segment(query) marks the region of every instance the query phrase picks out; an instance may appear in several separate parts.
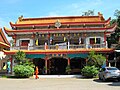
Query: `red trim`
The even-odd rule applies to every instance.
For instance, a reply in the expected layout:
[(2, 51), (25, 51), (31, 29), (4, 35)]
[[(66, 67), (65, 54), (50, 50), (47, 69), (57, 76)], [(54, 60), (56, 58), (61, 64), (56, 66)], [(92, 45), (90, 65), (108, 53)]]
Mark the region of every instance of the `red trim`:
[[(41, 23), (31, 24), (11, 24), (13, 23), (10, 24), (12, 28), (13, 27), (15, 26), (16, 27), (29, 27), (27, 26), (31, 27), (36, 26), (34, 27), (41, 26), (48, 26), (48, 25), (52, 26), (56, 23), (47, 23), (39, 24)], [(93, 25), (91, 24), (96, 25), (103, 25), (107, 22), (106, 21), (104, 22), (63, 22), (60, 24), (65, 25), (69, 24), (72, 25), (84, 25), (82, 24)]]
[(22, 32), (52, 32), (65, 31), (72, 31), (81, 30), (79, 31), (84, 30), (104, 30), (111, 29), (115, 27), (115, 25), (112, 26), (108, 28), (103, 27), (105, 28), (65, 28), (61, 29), (63, 28), (55, 29), (46, 29), (38, 30), (40, 29), (32, 30), (7, 30), (5, 27), (4, 29), (6, 33), (7, 31), (7, 34), (11, 32), (11, 33)]

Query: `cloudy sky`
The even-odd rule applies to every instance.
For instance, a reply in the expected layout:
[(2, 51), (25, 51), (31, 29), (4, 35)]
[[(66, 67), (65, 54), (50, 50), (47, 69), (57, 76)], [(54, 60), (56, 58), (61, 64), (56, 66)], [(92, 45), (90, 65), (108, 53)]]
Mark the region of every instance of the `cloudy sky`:
[(120, 0), (0, 0), (0, 27), (6, 26), (6, 27), (10, 28), (9, 22), (16, 22), (19, 16), (23, 15), (26, 18), (38, 17), (51, 16), (67, 16), (82, 15), (84, 11), (90, 10), (94, 10), (96, 16), (98, 12), (100, 12), (104, 15), (105, 19), (108, 19), (110, 17), (115, 18), (114, 16), (114, 12), (116, 9), (120, 10)]

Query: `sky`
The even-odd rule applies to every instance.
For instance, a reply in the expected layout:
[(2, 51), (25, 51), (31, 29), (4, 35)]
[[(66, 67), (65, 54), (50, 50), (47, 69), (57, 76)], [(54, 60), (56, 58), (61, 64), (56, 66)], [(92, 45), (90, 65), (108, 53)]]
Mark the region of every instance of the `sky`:
[[(53, 16), (78, 16), (83, 14), (83, 12), (90, 10), (94, 10), (95, 15), (97, 15), (98, 12), (101, 12), (105, 18), (106, 19), (108, 19), (110, 17), (115, 18), (114, 15), (114, 13), (116, 9), (120, 10), (120, 0), (0, 0), (0, 27), (3, 28), (4, 26), (8, 28), (11, 28), (9, 24), (9, 22), (16, 22), (19, 16), (23, 15), (25, 19), (26, 18), (35, 18)], [(12, 38), (8, 38), (9, 41)]]

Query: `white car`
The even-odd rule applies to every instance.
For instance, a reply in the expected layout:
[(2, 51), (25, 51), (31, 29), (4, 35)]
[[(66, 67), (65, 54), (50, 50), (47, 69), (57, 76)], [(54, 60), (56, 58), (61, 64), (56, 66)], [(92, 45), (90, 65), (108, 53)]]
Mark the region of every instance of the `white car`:
[(103, 68), (100, 70), (98, 75), (100, 80), (106, 81), (108, 79), (116, 79), (120, 81), (120, 70), (118, 68), (114, 67), (107, 67)]

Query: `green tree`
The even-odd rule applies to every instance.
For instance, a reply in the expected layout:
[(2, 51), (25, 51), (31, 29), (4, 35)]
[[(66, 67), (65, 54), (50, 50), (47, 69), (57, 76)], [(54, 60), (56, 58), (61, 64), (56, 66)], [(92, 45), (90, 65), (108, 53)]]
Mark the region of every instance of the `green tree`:
[(22, 51), (18, 51), (15, 55), (16, 56), (14, 56), (16, 61), (18, 65), (17, 65), (13, 68), (15, 75), (15, 76), (20, 77), (29, 77), (33, 75), (34, 71), (34, 66), (33, 62), (31, 62), (26, 58), (26, 54)]
[(21, 65), (21, 64), (25, 63), (26, 57), (25, 59), (26, 56), (24, 52), (22, 51), (18, 51), (14, 56), (17, 63)]
[(119, 40), (120, 34), (120, 10), (115, 10), (114, 15), (116, 18), (111, 20), (110, 23), (110, 25), (114, 25), (112, 24), (117, 23), (117, 27), (114, 33), (112, 33), (110, 37), (107, 38), (109, 48), (111, 45), (112, 44), (117, 44)]
[(25, 78), (32, 76), (34, 73), (34, 68), (31, 68), (33, 67), (26, 65), (28, 66), (22, 65), (17, 65), (13, 68), (14, 70), (15, 76), (19, 78), (23, 78), (27, 77)]
[(95, 51), (91, 51), (89, 54), (88, 58), (87, 65), (92, 66), (94, 65), (99, 68), (106, 62), (106, 58), (101, 54), (95, 54)]
[(114, 17), (115, 16), (118, 18), (120, 15), (120, 10), (116, 9), (114, 13)]
[(82, 72), (81, 72), (83, 76), (87, 77), (88, 78), (92, 78), (97, 76), (98, 72), (98, 68), (94, 66), (85, 66), (82, 70)]
[(90, 10), (83, 12), (82, 16), (93, 16), (94, 14), (94, 10)]

